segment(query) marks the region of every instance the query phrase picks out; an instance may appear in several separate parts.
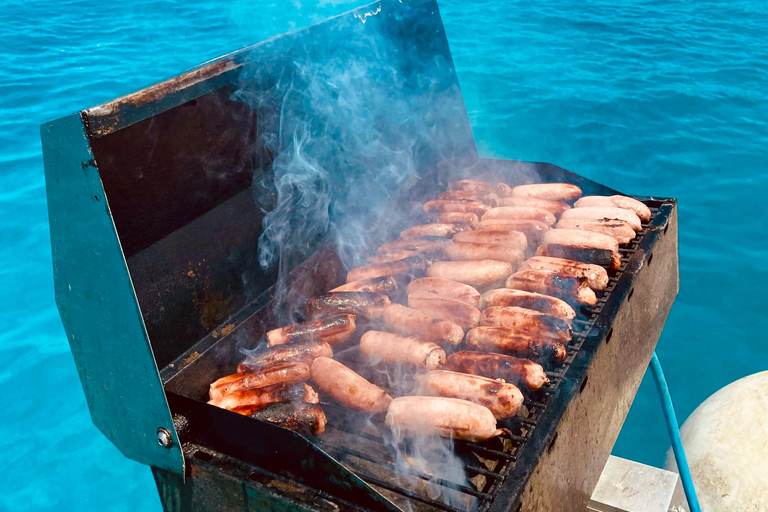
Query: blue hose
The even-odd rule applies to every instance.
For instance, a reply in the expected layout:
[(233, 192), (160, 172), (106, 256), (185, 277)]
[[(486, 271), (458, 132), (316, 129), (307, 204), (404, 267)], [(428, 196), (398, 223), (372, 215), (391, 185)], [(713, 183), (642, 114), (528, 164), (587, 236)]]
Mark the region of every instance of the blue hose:
[(691, 512), (701, 512), (700, 506), (698, 501), (681, 439), (678, 423), (669, 391), (659, 359), (654, 351), (651, 360), (650, 365), (660, 396), (674, 455), (676, 460), (683, 487), (689, 506)]

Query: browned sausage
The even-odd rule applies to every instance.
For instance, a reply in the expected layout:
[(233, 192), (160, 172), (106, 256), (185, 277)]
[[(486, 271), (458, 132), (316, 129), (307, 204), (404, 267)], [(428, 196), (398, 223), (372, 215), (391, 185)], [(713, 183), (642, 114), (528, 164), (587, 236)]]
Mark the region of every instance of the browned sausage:
[(558, 218), (562, 215), (563, 212), (571, 208), (571, 206), (564, 202), (533, 198), (513, 197), (515, 196), (502, 199), (500, 206), (525, 206), (539, 208), (549, 211)]
[(524, 233), (529, 244), (535, 247), (541, 239), (544, 233), (551, 228), (546, 223), (534, 220), (491, 219), (493, 220), (482, 221), (476, 226), (476, 230), (509, 231), (519, 231)]
[(210, 399), (215, 399), (232, 392), (259, 388), (279, 383), (299, 383), (308, 380), (310, 373), (310, 368), (307, 364), (299, 362), (283, 362), (262, 369), (258, 371), (237, 373), (220, 378), (211, 384), (209, 392)]
[(442, 212), (460, 212), (464, 213), (469, 212), (475, 213), (479, 217), (492, 208), (487, 204), (481, 201), (463, 200), (432, 200), (426, 202), (423, 207), (426, 214), (430, 214)]
[(520, 269), (549, 270), (554, 271), (564, 275), (575, 277), (586, 278), (589, 286), (594, 290), (603, 290), (608, 286), (609, 278), (605, 268), (597, 265), (571, 260), (560, 258), (540, 256), (535, 256), (523, 262)]
[(312, 399), (312, 394), (307, 388), (305, 384), (280, 383), (259, 388), (237, 391), (233, 392), (211, 400), (208, 403), (217, 407), (232, 410), (242, 407), (249, 407), (253, 408), (249, 414), (271, 403), (295, 400)]
[(381, 413), (386, 411), (392, 399), (384, 390), (373, 384), (343, 364), (330, 358), (321, 357), (314, 360), (311, 369), (312, 380), (320, 390), (346, 406), (373, 414)]
[(332, 345), (348, 340), (354, 332), (356, 327), (354, 314), (343, 314), (334, 316), (314, 319), (304, 323), (290, 325), (272, 330), (266, 333), (267, 342), (269, 347), (290, 343), (316, 341), (324, 341)]
[(440, 261), (433, 263), (428, 269), (426, 274), (430, 277), (435, 277), (452, 280), (467, 284), (474, 287), (486, 287), (497, 283), (503, 280), (512, 273), (512, 266), (508, 261), (494, 260), (479, 260), (477, 261)]
[(616, 207), (601, 207), (596, 206), (590, 207), (573, 208), (563, 213), (561, 219), (619, 219), (628, 222), (633, 229), (638, 232), (642, 230), (641, 220), (633, 211)]
[(427, 260), (421, 256), (418, 256), (381, 264), (364, 266), (355, 268), (349, 271), (347, 275), (347, 282), (356, 281), (385, 276), (395, 276), (403, 274), (410, 275), (415, 275), (422, 274), (427, 264)]
[(559, 362), (565, 361), (567, 354), (567, 349), (563, 343), (545, 336), (530, 336), (508, 328), (493, 326), (481, 326), (468, 331), (466, 338), (467, 346), (480, 351), (493, 352), (500, 352), (530, 358), (543, 358)]
[(540, 184), (533, 184), (517, 186), (512, 191), (512, 195), (516, 197), (526, 197), (544, 199), (556, 201), (570, 202), (578, 198), (582, 195), (582, 191), (578, 186), (566, 183), (542, 183)]
[(478, 260), (497, 260), (509, 262), (515, 268), (524, 258), (523, 253), (515, 246), (469, 242), (454, 242), (444, 247), (444, 257), (449, 260), (457, 261)]
[(465, 400), (441, 397), (411, 396), (405, 396), (394, 399), (390, 405), (385, 420), (386, 425), (399, 434), (404, 436), (436, 434), (454, 439), (476, 442), (486, 440), (506, 432), (502, 429), (496, 429), (496, 419), (491, 411), (485, 407)]
[(479, 307), (480, 303), (480, 294), (474, 287), (461, 283), (445, 279), (432, 277), (425, 277), (411, 281), (406, 288), (406, 293), (410, 294), (421, 293), (434, 293), (444, 297), (454, 298), (475, 307)]
[(586, 248), (572, 246), (568, 245), (550, 244), (538, 246), (536, 252), (536, 256), (559, 258), (582, 262), (601, 266), (613, 271), (619, 270), (621, 263), (621, 254), (617, 251), (611, 251), (606, 249)]
[(612, 196), (586, 196), (581, 198), (575, 203), (574, 207), (599, 207), (603, 206), (624, 208), (632, 211), (643, 221), (649, 221), (651, 218), (651, 211), (645, 204), (640, 201), (630, 197), (618, 195)]
[(364, 292), (388, 295), (390, 296), (396, 294), (398, 287), (396, 279), (392, 276), (385, 276), (380, 277), (350, 282), (330, 290), (331, 293), (338, 292)]
[(543, 235), (541, 250), (539, 255), (565, 258), (603, 266), (615, 270), (620, 266), (621, 258), (618, 248), (618, 241), (612, 237), (604, 234), (583, 230), (553, 229)]
[(494, 193), (500, 197), (507, 197), (511, 195), (512, 189), (507, 184), (500, 182), (494, 182), (478, 179), (465, 179), (452, 182), (449, 189), (456, 190), (466, 190), (475, 192)]
[(412, 250), (420, 252), (440, 252), (445, 244), (449, 243), (450, 239), (438, 238), (411, 238), (407, 239), (397, 239), (380, 246), (377, 251), (380, 253), (386, 253), (398, 250)]
[(468, 242), (490, 244), (506, 245), (521, 251), (525, 250), (528, 244), (527, 236), (522, 232), (518, 231), (506, 231), (480, 230), (478, 231), (466, 231), (456, 234), (453, 238), (453, 242)]
[(480, 322), (484, 326), (493, 326), (504, 327), (529, 336), (546, 336), (564, 342), (572, 340), (572, 330), (570, 324), (563, 319), (525, 308), (510, 306), (491, 306), (483, 311)]
[(487, 204), (492, 207), (498, 206), (500, 199), (498, 195), (492, 192), (487, 192), (464, 190), (449, 190), (441, 193), (435, 198), (439, 200), (470, 200), (479, 201)]
[(472, 227), (476, 226), (479, 221), (479, 217), (473, 212), (438, 212), (430, 214), (427, 218), (427, 222), (432, 223), (446, 223), (464, 225)]
[(523, 269), (518, 271), (507, 279), (505, 284), (507, 288), (516, 289), (555, 296), (572, 304), (576, 303), (590, 305), (594, 305), (598, 302), (594, 291), (590, 289), (586, 278), (573, 277), (548, 270)]
[(418, 378), (420, 385), (421, 392), (427, 395), (463, 399), (487, 407), (498, 420), (514, 416), (522, 405), (524, 398), (519, 389), (513, 384), (480, 376), (444, 370), (434, 370)]
[(254, 371), (283, 362), (302, 362), (309, 365), (316, 357), (332, 357), (333, 353), (331, 346), (328, 343), (324, 342), (313, 342), (290, 344), (249, 356), (238, 365), (238, 372)]
[(535, 220), (540, 221), (550, 226), (554, 225), (556, 221), (554, 214), (544, 209), (527, 206), (505, 206), (494, 208), (485, 213), (482, 217), (483, 221), (498, 219), (525, 220)]
[(271, 404), (252, 414), (251, 417), (278, 426), (307, 435), (317, 436), (323, 433), (327, 423), (327, 418), (322, 408), (317, 405), (307, 404), (302, 402), (298, 403), (292, 403), (279, 403)]
[[(270, 397), (259, 397), (254, 395), (244, 400), (244, 404), (235, 407), (230, 410), (242, 415), (252, 416), (257, 412), (263, 410), (267, 405), (289, 401), (298, 403), (311, 404), (315, 404), (319, 403), (319, 396), (315, 390), (307, 384), (303, 384), (303, 397), (299, 397), (299, 389), (297, 388), (296, 394), (289, 392), (285, 398), (279, 397), (265, 405), (264, 400), (269, 401)], [(251, 393), (260, 390), (252, 390), (244, 393)], [(232, 395), (227, 396), (232, 397)]]
[(509, 306), (520, 307), (535, 310), (543, 313), (561, 318), (570, 323), (575, 318), (576, 313), (570, 305), (561, 299), (554, 297), (537, 293), (506, 288), (501, 288), (486, 292), (482, 297), (485, 308), (493, 306)]
[(370, 256), (366, 259), (369, 265), (379, 265), (398, 261), (417, 256), (421, 254), (425, 254), (428, 260), (435, 258), (430, 258), (427, 254), (419, 251), (409, 250), (395, 250), (390, 252), (379, 253), (376, 255)]
[(309, 317), (313, 317), (322, 315), (352, 314), (357, 316), (366, 317), (369, 308), (373, 306), (379, 306), (390, 304), (390, 300), (387, 296), (368, 292), (335, 292), (324, 295), (309, 298), (305, 303), (305, 309)]
[(369, 309), (371, 319), (384, 330), (450, 345), (458, 345), (463, 338), (464, 332), (462, 328), (452, 321), (440, 318), (430, 313), (411, 308), (398, 304), (390, 304), (385, 306), (377, 307)]
[(401, 238), (442, 237), (450, 238), (457, 233), (466, 229), (465, 225), (453, 223), (427, 223), (429, 224), (424, 224), (413, 226), (401, 232), (400, 237)]
[(604, 219), (560, 219), (556, 227), (560, 229), (578, 229), (600, 233), (608, 235), (616, 239), (619, 244), (627, 244), (636, 237), (636, 233), (628, 222), (618, 219)]
[(360, 346), (361, 353), (368, 358), (376, 362), (381, 361), (394, 364), (406, 364), (425, 369), (434, 369), (445, 363), (446, 357), (444, 350), (434, 342), (423, 340), (413, 337), (405, 337), (393, 333), (378, 331), (368, 331), (361, 337)]
[(494, 379), (501, 379), (516, 384), (525, 384), (529, 389), (537, 390), (549, 382), (542, 366), (528, 359), (518, 358), (501, 354), (469, 351), (461, 351), (453, 354), (447, 358), (446, 367), (455, 371), (488, 377)]
[(426, 292), (408, 294), (408, 306), (414, 309), (426, 312), (440, 318), (454, 322), (464, 329), (469, 329), (475, 327), (479, 324), (480, 316), (480, 311), (476, 308), (462, 301), (448, 297)]

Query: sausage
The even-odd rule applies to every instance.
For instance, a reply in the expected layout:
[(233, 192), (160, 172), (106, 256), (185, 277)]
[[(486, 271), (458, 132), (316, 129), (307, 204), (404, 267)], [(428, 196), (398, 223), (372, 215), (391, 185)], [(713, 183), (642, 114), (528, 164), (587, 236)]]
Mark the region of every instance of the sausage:
[(577, 261), (601, 266), (614, 271), (619, 269), (621, 264), (621, 255), (616, 251), (612, 251), (604, 249), (583, 248), (566, 245), (548, 244), (539, 246), (536, 252), (536, 256), (553, 257)]
[(459, 212), (463, 213), (472, 212), (479, 217), (492, 208), (487, 204), (481, 201), (467, 200), (432, 200), (426, 202), (423, 207), (426, 214), (430, 214), (442, 212)]
[(576, 185), (565, 183), (541, 183), (539, 184), (533, 184), (517, 186), (512, 191), (512, 195), (516, 197), (520, 197), (544, 199), (556, 201), (570, 202), (578, 198), (582, 195), (581, 189)]
[(445, 237), (450, 238), (455, 234), (465, 229), (465, 227), (460, 224), (450, 223), (427, 223), (429, 224), (424, 224), (413, 226), (401, 232), (400, 238), (440, 237)]
[(476, 289), (469, 285), (446, 279), (431, 277), (426, 277), (412, 280), (406, 288), (406, 294), (427, 293), (432, 293), (459, 300), (477, 308), (480, 304), (480, 294)]
[(473, 212), (439, 212), (430, 214), (427, 218), (427, 222), (432, 223), (450, 223), (464, 226), (464, 225), (472, 227), (476, 226), (479, 221), (479, 217)]
[(397, 304), (391, 304), (381, 307), (370, 308), (370, 318), (385, 330), (404, 335), (411, 335), (416, 337), (449, 345), (458, 345), (463, 338), (464, 332), (461, 326), (449, 320), (441, 318), (433, 314)]
[(468, 242), (490, 244), (507, 245), (522, 251), (526, 249), (528, 242), (526, 235), (522, 232), (518, 231), (500, 230), (502, 231), (488, 230), (481, 230), (479, 231), (466, 231), (456, 234), (453, 238), (453, 242)]
[(571, 260), (561, 258), (540, 256), (534, 256), (523, 262), (520, 269), (546, 270), (550, 270), (564, 275), (587, 279), (587, 284), (594, 290), (603, 290), (607, 287), (609, 280), (607, 272), (603, 267), (597, 265)]
[(317, 385), (318, 389), (346, 406), (372, 414), (381, 413), (386, 411), (392, 398), (386, 391), (373, 384), (343, 364), (330, 358), (321, 357), (314, 360), (311, 369), (311, 379)]
[(451, 240), (443, 238), (411, 238), (407, 239), (398, 239), (384, 244), (376, 250), (380, 253), (386, 253), (398, 250), (412, 250), (420, 252), (439, 252), (443, 249), (441, 248)]
[(542, 244), (550, 244), (569, 245), (577, 247), (603, 249), (614, 251), (618, 251), (618, 242), (613, 238), (607, 235), (582, 230), (560, 229), (554, 229), (545, 233), (542, 239)]
[(452, 182), (449, 189), (456, 190), (467, 190), (475, 192), (494, 193), (499, 197), (507, 197), (511, 195), (512, 190), (510, 186), (501, 182), (491, 182), (479, 179), (465, 179)]
[(491, 209), (482, 216), (482, 220), (504, 219), (521, 220), (535, 220), (540, 221), (550, 226), (554, 225), (556, 221), (554, 214), (544, 209), (527, 206), (504, 206)]
[(466, 284), (475, 287), (484, 287), (492, 285), (507, 278), (512, 272), (512, 265), (507, 261), (493, 260), (466, 261), (439, 261), (432, 264), (427, 271), (427, 276), (452, 280)]
[[(284, 383), (278, 383), (271, 385), (259, 388), (236, 391), (211, 400), (207, 403), (211, 405), (229, 410), (249, 407), (253, 410), (247, 414), (249, 414), (272, 403), (307, 399), (312, 400), (313, 396), (310, 388), (306, 384)], [(245, 413), (245, 410), (235, 412)]]
[(340, 343), (349, 339), (354, 332), (356, 327), (354, 314), (342, 314), (336, 316), (320, 318), (299, 324), (295, 324), (271, 330), (266, 333), (267, 343), (269, 347), (290, 343), (316, 341), (323, 341), (333, 345)]
[(347, 282), (355, 281), (385, 276), (394, 276), (402, 274), (413, 275), (422, 273), (427, 266), (426, 259), (419, 256), (381, 264), (364, 266), (355, 268), (349, 271), (347, 275)]
[(210, 385), (209, 394), (210, 399), (216, 399), (232, 392), (260, 388), (279, 383), (299, 383), (308, 380), (310, 373), (310, 368), (307, 364), (299, 362), (282, 362), (262, 369), (258, 371), (237, 373), (220, 378)]
[(501, 352), (528, 358), (545, 358), (557, 362), (563, 362), (567, 356), (567, 349), (563, 343), (545, 336), (530, 336), (509, 328), (494, 326), (480, 326), (468, 331), (466, 338), (467, 346), (480, 351), (491, 352)]
[(537, 390), (549, 382), (542, 366), (530, 360), (501, 354), (469, 351), (460, 351), (449, 356), (446, 361), (446, 367), (450, 370), (484, 376), (494, 379), (501, 379), (514, 384), (523, 384), (532, 390)]
[(392, 333), (372, 330), (365, 333), (360, 339), (360, 350), (363, 355), (372, 360), (395, 364), (406, 364), (429, 370), (435, 369), (445, 363), (446, 357), (445, 351), (439, 346), (433, 342), (419, 339), (414, 337), (407, 337)]
[(534, 246), (538, 244), (544, 233), (550, 229), (550, 226), (543, 222), (534, 220), (491, 219), (486, 221), (481, 220), (478, 224), (475, 229), (479, 231), (481, 230), (504, 231), (519, 231), (525, 234), (529, 244)]
[(612, 196), (585, 196), (576, 201), (575, 208), (586, 207), (617, 207), (633, 211), (642, 221), (650, 221), (651, 217), (651, 211), (645, 204), (638, 200), (630, 197), (619, 195)]
[(287, 402), (287, 401), (308, 404), (319, 404), (319, 396), (315, 390), (307, 384), (303, 384), (303, 397), (299, 397), (301, 389), (296, 388), (295, 397), (292, 392), (285, 399), (279, 398), (266, 404), (263, 403), (266, 398), (262, 398), (252, 397), (246, 400), (244, 404), (235, 407), (230, 410), (239, 414), (250, 416), (271, 404)]
[(561, 318), (570, 324), (577, 314), (572, 307), (566, 302), (558, 298), (537, 293), (506, 288), (501, 288), (486, 292), (482, 297), (482, 301), (485, 308), (493, 306), (512, 306), (530, 309)]
[(250, 415), (252, 418), (267, 422), (277, 426), (301, 433), (301, 434), (314, 436), (322, 434), (325, 430), (327, 422), (327, 418), (322, 408), (317, 405), (303, 403), (303, 402), (296, 404), (290, 402), (286, 403), (277, 403), (269, 405), (258, 411)]
[(641, 220), (633, 211), (616, 207), (601, 207), (596, 206), (592, 207), (587, 207), (573, 208), (563, 213), (560, 219), (617, 219), (627, 221), (633, 229), (638, 232), (642, 230)]
[(433, 370), (422, 376), (418, 377), (421, 393), (427, 395), (463, 399), (483, 406), (489, 409), (498, 420), (514, 416), (523, 404), (523, 395), (515, 385), (501, 381), (475, 375), (444, 370)]
[(496, 419), (489, 409), (480, 405), (464, 400), (452, 398), (419, 396), (402, 396), (394, 399), (390, 405), (384, 423), (401, 435), (410, 436), (420, 436), (434, 434), (449, 438), (474, 442), (482, 441), (503, 434), (505, 430), (496, 428)]
[(483, 311), (480, 321), (481, 325), (504, 327), (529, 336), (542, 336), (549, 337), (562, 342), (569, 342), (572, 338), (572, 330), (570, 324), (561, 318), (524, 308), (509, 306), (491, 306)]
[(636, 233), (628, 222), (618, 219), (563, 219), (561, 218), (556, 227), (560, 229), (578, 229), (605, 234), (611, 236), (617, 240), (619, 244), (627, 244), (636, 237)]
[(561, 216), (563, 212), (571, 208), (571, 206), (564, 202), (544, 199), (517, 197), (512, 196), (501, 200), (500, 206), (525, 207), (533, 207), (543, 209), (549, 211), (557, 218)]
[(548, 270), (523, 269), (518, 271), (507, 279), (505, 286), (509, 288), (550, 295), (560, 298), (570, 303), (593, 305), (597, 304), (597, 298), (593, 290), (589, 288), (586, 278), (569, 276)]
[(333, 353), (331, 346), (327, 342), (322, 341), (320, 342), (292, 343), (284, 346), (249, 356), (238, 365), (238, 372), (254, 371), (283, 362), (301, 362), (309, 365), (316, 357), (332, 357)]
[(479, 201), (487, 204), (492, 207), (498, 206), (500, 201), (499, 197), (496, 193), (488, 192), (465, 190), (449, 190), (441, 193), (435, 198), (439, 200), (470, 200)]
[(478, 326), (481, 313), (477, 308), (457, 299), (443, 296), (434, 293), (424, 292), (408, 294), (408, 307), (426, 312), (440, 318), (452, 321), (464, 329), (468, 329)]
[(506, 245), (469, 242), (454, 242), (444, 247), (444, 255), (446, 259), (455, 261), (476, 260), (496, 260), (505, 261), (516, 267), (524, 258), (523, 254), (520, 249), (515, 246)]
[(413, 250), (394, 250), (390, 252), (377, 253), (379, 254), (367, 257), (368, 265), (380, 265), (406, 259), (406, 258), (417, 257), (421, 254), (424, 254), (427, 259), (429, 259), (429, 254)]
[(384, 276), (379, 277), (350, 282), (330, 290), (331, 293), (344, 292), (364, 292), (380, 294), (391, 296), (397, 293), (398, 287), (396, 279), (392, 276)]
[(306, 314), (310, 317), (322, 315), (351, 314), (362, 317), (367, 317), (368, 311), (370, 307), (390, 304), (390, 300), (387, 296), (369, 292), (336, 292), (314, 297), (312, 297), (306, 300), (305, 305)]

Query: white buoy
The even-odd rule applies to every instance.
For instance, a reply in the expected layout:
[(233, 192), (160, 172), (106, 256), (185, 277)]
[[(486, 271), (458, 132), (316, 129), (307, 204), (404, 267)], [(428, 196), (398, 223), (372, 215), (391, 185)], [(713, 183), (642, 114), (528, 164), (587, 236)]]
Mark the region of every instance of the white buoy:
[[(721, 389), (704, 401), (690, 416), (681, 429), (681, 436), (697, 494), (703, 512), (768, 512), (768, 371), (743, 378)], [(667, 456), (666, 469), (678, 471), (671, 449)]]

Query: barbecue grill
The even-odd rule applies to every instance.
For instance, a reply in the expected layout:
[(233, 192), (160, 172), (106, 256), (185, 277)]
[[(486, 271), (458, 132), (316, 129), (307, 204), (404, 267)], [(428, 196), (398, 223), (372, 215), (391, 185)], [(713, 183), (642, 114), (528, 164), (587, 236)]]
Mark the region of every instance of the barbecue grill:
[[(320, 24), (254, 45), (144, 90), (43, 125), (42, 130), (57, 302), (95, 424), (126, 456), (151, 466), (165, 510), (492, 510), (559, 511), (584, 510), (629, 409), (678, 290), (677, 215), (675, 199), (639, 197), (653, 212), (632, 244), (621, 248), (622, 263), (595, 307), (580, 307), (566, 361), (548, 368), (549, 384), (526, 399), (522, 413), (503, 424), (511, 434), (480, 443), (451, 443), (468, 479), (455, 482), (420, 460), (407, 442), (397, 443), (381, 422), (367, 421), (321, 396), (328, 419), (327, 431), (314, 439), (206, 404), (209, 383), (234, 371), (245, 347), (252, 347), (278, 320), (284, 307), (343, 284), (348, 262), (334, 241), (320, 235), (284, 258), (291, 262), (288, 274), (260, 267), (258, 245), (265, 215), (276, 206), (269, 187), (279, 154), (273, 141), (290, 120), (321, 115), (305, 105), (296, 110), (286, 109), (284, 83), (302, 84), (297, 62), (322, 68), (367, 51), (366, 58), (398, 71), (401, 81), (378, 77), (377, 91), (387, 90), (433, 128), (428, 137), (398, 125), (378, 128), (393, 151), (407, 151), (415, 171), (390, 190), (385, 201), (360, 214), (383, 242), (403, 227), (401, 219), (383, 226), (372, 221), (387, 211), (411, 212), (457, 177), (490, 177), (514, 185), (536, 181), (574, 183), (587, 194), (612, 195), (618, 192), (551, 164), (479, 158), (435, 1), (376, 2)], [(348, 195), (357, 190), (343, 178), (350, 169), (337, 169), (330, 182), (347, 184)], [(353, 367), (359, 355), (352, 348), (337, 357)]]

